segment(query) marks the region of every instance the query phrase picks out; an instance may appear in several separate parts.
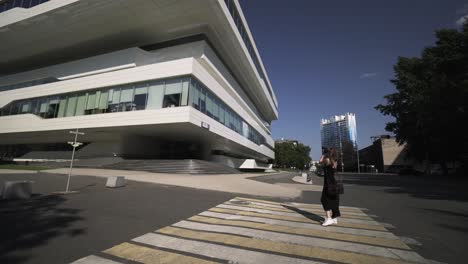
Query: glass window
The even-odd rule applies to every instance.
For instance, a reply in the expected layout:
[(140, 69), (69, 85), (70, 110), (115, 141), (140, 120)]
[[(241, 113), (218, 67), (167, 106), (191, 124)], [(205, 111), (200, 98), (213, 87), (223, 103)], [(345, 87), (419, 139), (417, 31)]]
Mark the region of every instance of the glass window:
[(67, 97), (68, 96), (64, 95), (60, 97), (59, 107), (57, 115), (57, 117), (64, 117), (65, 115), (66, 106), (67, 102)]
[(31, 109), (31, 102), (30, 100), (26, 100), (25, 102), (24, 100), (21, 106), (21, 111), (19, 111), (23, 114), (26, 113), (30, 113)]
[(181, 80), (179, 78), (166, 81), (165, 86), (165, 93), (163, 102), (163, 106), (164, 108), (169, 107), (173, 107), (180, 106), (181, 97), (182, 89), (182, 84)]
[(200, 110), (199, 102), (200, 98), (200, 91), (198, 87), (197, 83), (193, 78), (191, 81), (191, 87), (190, 94), (192, 105), (195, 109)]
[(46, 98), (42, 98), (40, 99), (39, 108), (39, 116), (43, 117), (44, 119), (46, 116), (46, 114), (48, 109), (47, 104), (48, 106), (48, 97), (44, 97)]
[(225, 110), (223, 105), (222, 102), (220, 102), (219, 107), (219, 116), (218, 114), (219, 122), (221, 122), (223, 124), (225, 124)]
[(24, 8), (29, 8), (31, 3), (30, 4), (31, 0), (23, 0), (22, 3), (21, 7), (22, 6)]
[(118, 87), (109, 90), (108, 103), (108, 108), (107, 112), (118, 112), (120, 111), (119, 107), (120, 101), (120, 87)]
[(53, 118), (57, 117), (57, 113), (59, 106), (59, 98), (58, 96), (54, 96), (50, 98), (49, 103), (48, 105), (46, 114), (46, 118)]
[(108, 99), (109, 91), (108, 90), (100, 92), (100, 96), (99, 100), (98, 109), (97, 111), (100, 113), (104, 113), (107, 112), (108, 106)]
[(200, 110), (202, 113), (206, 113), (206, 103), (205, 99), (206, 97), (205, 93), (206, 89), (203, 86), (199, 85), (197, 86), (201, 89), (199, 89), (199, 102)]
[(67, 108), (65, 112), (65, 116), (69, 117), (70, 116), (74, 116), (75, 112), (76, 105), (77, 101), (77, 96), (75, 95), (70, 95), (68, 98), (67, 104)]
[(146, 106), (146, 102), (148, 97), (148, 90), (147, 83), (140, 83), (142, 84), (138, 84), (135, 88), (133, 103), (134, 103), (134, 109), (131, 110), (144, 110)]
[(79, 95), (77, 100), (75, 116), (84, 115), (85, 113), (86, 106), (87, 100), (87, 93), (84, 93)]
[(124, 86), (126, 87), (122, 87), (121, 92), (120, 103), (120, 107), (121, 111), (130, 111), (134, 110), (133, 99), (134, 91), (133, 86)]
[(165, 95), (175, 94), (179, 94), (182, 93), (182, 83), (180, 78), (176, 78), (176, 79), (167, 80), (165, 83)]
[(186, 106), (188, 103), (189, 85), (190, 78), (184, 78), (182, 81), (182, 96), (180, 105), (182, 106)]
[(6, 116), (10, 115), (10, 112), (11, 104), (9, 104), (7, 105), (2, 108), (0, 108), (0, 116)]
[(11, 115), (17, 115), (19, 113), (21, 104), (20, 102), (13, 102), (11, 107), (10, 114)]
[(6, 9), (4, 10), (8, 10), (13, 8), (14, 6), (14, 1), (8, 1), (10, 2), (6, 2)]
[(97, 108), (96, 106), (97, 92), (90, 92), (88, 95), (88, 99), (86, 105), (85, 111), (85, 115), (93, 114), (94, 113), (94, 109)]
[(218, 121), (219, 121), (219, 102), (216, 98), (215, 96), (213, 99), (212, 109), (213, 117), (213, 118)]
[(148, 91), (148, 98), (147, 105), (146, 109), (158, 109), (162, 108), (164, 93), (164, 83), (161, 81), (154, 81), (149, 84)]
[(250, 128), (249, 130), (249, 126), (246, 122), (242, 121), (242, 135), (247, 138), (249, 138), (249, 136), (251, 133)]
[(206, 91), (206, 113), (208, 116), (213, 117), (213, 97), (211, 93), (212, 92)]

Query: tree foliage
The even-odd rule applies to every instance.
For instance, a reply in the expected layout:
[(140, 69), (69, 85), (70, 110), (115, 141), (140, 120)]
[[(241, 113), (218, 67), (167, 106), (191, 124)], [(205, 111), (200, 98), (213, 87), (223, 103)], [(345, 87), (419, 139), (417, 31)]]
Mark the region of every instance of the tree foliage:
[(309, 165), (311, 159), (309, 155), (311, 150), (309, 146), (304, 145), (300, 143), (287, 142), (275, 143), (275, 163), (277, 167), (284, 168), (289, 168), (294, 167), (298, 169), (301, 169)]
[(463, 163), (467, 162), (468, 134), (463, 128), (467, 123), (468, 85), (468, 23), (464, 24), (462, 30), (445, 29), (436, 31), (436, 41), (435, 46), (425, 48), (421, 56), (412, 58), (400, 57), (394, 67), (395, 77), (391, 82), (395, 85), (397, 92), (385, 96), (386, 104), (380, 104), (375, 108), (385, 115), (393, 116), (396, 121), (386, 124), (386, 130), (394, 133), (399, 143), (408, 143), (408, 155), (418, 160), (424, 160), (440, 163), (444, 169), (449, 161), (458, 161)]

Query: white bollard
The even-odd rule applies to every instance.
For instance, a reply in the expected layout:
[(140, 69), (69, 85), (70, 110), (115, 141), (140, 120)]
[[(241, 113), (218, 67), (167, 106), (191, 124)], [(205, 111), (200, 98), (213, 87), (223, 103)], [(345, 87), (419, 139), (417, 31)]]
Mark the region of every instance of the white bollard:
[(125, 177), (123, 176), (112, 176), (108, 178), (106, 183), (106, 187), (114, 188), (121, 187), (125, 186)]

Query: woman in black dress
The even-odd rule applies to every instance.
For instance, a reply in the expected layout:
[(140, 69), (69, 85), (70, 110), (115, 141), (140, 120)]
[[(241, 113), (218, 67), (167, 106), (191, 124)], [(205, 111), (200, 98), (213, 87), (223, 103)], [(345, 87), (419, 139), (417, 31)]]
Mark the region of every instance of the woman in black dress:
[(321, 198), (321, 202), (324, 209), (326, 213), (326, 217), (324, 222), (323, 222), (322, 226), (327, 226), (332, 225), (338, 223), (337, 218), (341, 215), (339, 209), (339, 194), (335, 193), (330, 193), (328, 186), (332, 185), (336, 185), (336, 180), (334, 176), (335, 171), (337, 163), (336, 152), (333, 147), (329, 149), (331, 150), (324, 149), (320, 161), (324, 169), (324, 184), (322, 193)]

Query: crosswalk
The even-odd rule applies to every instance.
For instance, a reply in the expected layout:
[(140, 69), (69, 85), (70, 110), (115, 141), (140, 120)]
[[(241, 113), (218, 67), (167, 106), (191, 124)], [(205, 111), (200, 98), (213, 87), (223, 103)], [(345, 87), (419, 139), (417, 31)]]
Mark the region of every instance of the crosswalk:
[(316, 263), (424, 263), (430, 262), (418, 254), (385, 227), (367, 214), (365, 209), (352, 207), (340, 207), (342, 215), (337, 226), (321, 227), (320, 222), (323, 212), (321, 206), (317, 204), (283, 203), (247, 198), (237, 197), (192, 217), (143, 235), (115, 246), (95, 255), (87, 256), (72, 263), (75, 264), (161, 263)]

